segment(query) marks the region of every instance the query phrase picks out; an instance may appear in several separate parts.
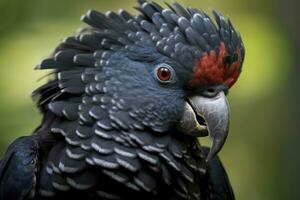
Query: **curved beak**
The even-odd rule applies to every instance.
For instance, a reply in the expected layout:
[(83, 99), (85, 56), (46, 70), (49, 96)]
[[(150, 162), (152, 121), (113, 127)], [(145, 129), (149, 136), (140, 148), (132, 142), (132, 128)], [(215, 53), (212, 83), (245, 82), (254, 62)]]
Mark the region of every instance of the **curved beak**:
[(229, 106), (225, 95), (223, 91), (220, 91), (216, 96), (212, 97), (197, 96), (193, 96), (189, 98), (185, 105), (185, 109), (181, 120), (179, 124), (178, 129), (182, 132), (189, 135), (199, 137), (203, 137), (209, 135), (212, 140), (212, 144), (208, 155), (206, 159), (207, 161), (211, 159), (220, 151), (224, 144), (226, 140), (228, 134), (229, 126)]

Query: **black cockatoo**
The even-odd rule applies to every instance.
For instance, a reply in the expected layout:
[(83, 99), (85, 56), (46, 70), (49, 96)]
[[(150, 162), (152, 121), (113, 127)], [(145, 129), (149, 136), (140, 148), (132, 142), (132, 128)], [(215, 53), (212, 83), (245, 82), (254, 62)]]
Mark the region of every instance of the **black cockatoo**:
[[(244, 58), (244, 46), (240, 36), (235, 30), (229, 20), (214, 11), (214, 21), (205, 12), (192, 8), (185, 8), (175, 2), (166, 9), (156, 3), (140, 0), (137, 9), (139, 14), (134, 16), (122, 9), (119, 13), (111, 12), (104, 14), (91, 10), (81, 19), (89, 25), (75, 36), (65, 39), (55, 50), (51, 57), (42, 61), (38, 69), (52, 69), (49, 82), (37, 89), (33, 94), (43, 115), (42, 123), (31, 136), (21, 137), (11, 144), (1, 161), (0, 170), (0, 200), (59, 199), (125, 199), (162, 200), (175, 199), (205, 200), (212, 199), (235, 199), (225, 171), (216, 155), (222, 147), (227, 137), (229, 122), (229, 111), (226, 96), (228, 89), (237, 81)], [(197, 137), (210, 136), (212, 143), (210, 148), (202, 147)]]

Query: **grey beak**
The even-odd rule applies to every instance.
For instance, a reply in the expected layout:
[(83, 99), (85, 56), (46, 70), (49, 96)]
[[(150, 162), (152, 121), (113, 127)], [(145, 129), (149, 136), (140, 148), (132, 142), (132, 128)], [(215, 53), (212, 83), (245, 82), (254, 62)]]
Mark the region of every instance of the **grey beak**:
[(182, 132), (192, 136), (201, 137), (205, 136), (208, 134), (212, 140), (212, 144), (209, 153), (207, 157), (207, 161), (211, 159), (220, 151), (224, 144), (226, 140), (228, 134), (229, 126), (229, 106), (225, 95), (223, 91), (213, 97), (195, 96), (190, 97), (186, 103), (184, 112), (178, 128)]

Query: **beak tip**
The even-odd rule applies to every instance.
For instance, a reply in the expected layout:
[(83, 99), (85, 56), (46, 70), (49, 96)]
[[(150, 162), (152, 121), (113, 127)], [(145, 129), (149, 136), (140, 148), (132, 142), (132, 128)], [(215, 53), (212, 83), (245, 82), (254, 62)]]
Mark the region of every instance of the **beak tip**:
[(222, 148), (225, 142), (226, 138), (226, 137), (220, 140), (213, 140), (213, 142), (208, 154), (206, 158), (206, 162), (207, 162), (214, 158), (219, 152)]
[(210, 150), (205, 160), (207, 162), (208, 162), (213, 159), (216, 155), (216, 153), (215, 153), (211, 150)]

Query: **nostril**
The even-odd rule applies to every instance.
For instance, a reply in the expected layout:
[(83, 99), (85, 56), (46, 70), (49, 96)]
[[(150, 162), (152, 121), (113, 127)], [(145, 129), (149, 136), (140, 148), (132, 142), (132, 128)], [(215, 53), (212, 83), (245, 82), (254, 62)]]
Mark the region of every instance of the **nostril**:
[(215, 93), (216, 91), (216, 90), (211, 88), (206, 90), (208, 91), (206, 92), (211, 93)]
[(203, 96), (210, 97), (214, 97), (218, 94), (218, 90), (214, 88), (208, 88), (206, 89), (202, 92)]

